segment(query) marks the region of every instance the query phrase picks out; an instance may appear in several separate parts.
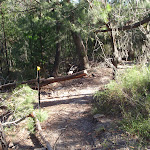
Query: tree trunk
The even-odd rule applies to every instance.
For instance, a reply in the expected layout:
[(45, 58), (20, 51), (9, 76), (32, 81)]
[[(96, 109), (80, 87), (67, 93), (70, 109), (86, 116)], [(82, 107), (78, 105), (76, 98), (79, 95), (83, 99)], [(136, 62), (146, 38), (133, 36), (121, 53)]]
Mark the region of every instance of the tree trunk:
[(113, 64), (115, 68), (117, 68), (118, 62), (118, 53), (116, 41), (115, 36), (115, 32), (114, 34), (112, 30), (111, 34), (111, 38), (113, 53), (112, 64)]
[(110, 29), (111, 26), (112, 31), (110, 36), (111, 38), (112, 47), (113, 51), (112, 50), (113, 54), (112, 63), (114, 66), (113, 70), (114, 68), (114, 72), (116, 72), (116, 70), (119, 60), (119, 53), (117, 47), (116, 39), (115, 35), (116, 33), (115, 32), (117, 31), (113, 30), (113, 26), (111, 23), (109, 28), (109, 26), (110, 25), (106, 24), (107, 28)]
[(3, 41), (4, 47), (3, 45), (5, 53), (6, 66), (8, 67), (6, 67), (7, 71), (7, 76), (9, 73), (9, 67), (8, 54), (7, 47), (6, 34), (5, 28), (4, 15), (1, 9), (2, 21), (2, 25), (3, 37)]
[[(40, 50), (39, 52), (41, 57), (40, 59), (43, 60), (43, 47), (42, 34), (42, 27), (40, 23), (40, 30), (38, 34), (39, 38)], [(40, 11), (39, 18), (41, 24), (41, 17), (42, 19), (41, 13), (41, 9), (40, 7)], [(39, 63), (40, 65), (40, 62)], [(42, 65), (43, 65), (43, 64), (42, 63)]]
[[(118, 31), (123, 31), (131, 29), (136, 28), (144, 24), (149, 22), (150, 20), (150, 16), (146, 18), (145, 16), (144, 19), (131, 25), (123, 26), (115, 29)], [(112, 28), (109, 28), (105, 30), (96, 30), (95, 33), (102, 32), (109, 32), (113, 30)]]
[(120, 58), (119, 57), (119, 53), (117, 47), (116, 39), (115, 34), (116, 34), (114, 30), (112, 30), (111, 35), (111, 39), (113, 51), (113, 54), (112, 63), (114, 67), (113, 68), (113, 79), (117, 78), (116, 77), (117, 68)]
[(59, 34), (61, 26), (58, 22), (56, 25), (57, 40), (56, 47), (56, 51), (54, 64), (52, 74), (52, 76), (57, 77), (58, 75), (59, 68), (60, 58), (61, 47), (61, 43), (59, 39)]
[(72, 35), (76, 48), (77, 53), (79, 58), (80, 65), (79, 66), (80, 70), (88, 69), (89, 67), (89, 63), (86, 49), (84, 44), (81, 38), (80, 34), (72, 31)]
[[(78, 72), (71, 75), (63, 76), (64, 77), (52, 78), (54, 79), (50, 78), (44, 79), (40, 79), (40, 87), (56, 82), (59, 82), (68, 80), (80, 78), (87, 75), (88, 74), (86, 70), (85, 70)], [(0, 86), (0, 90), (10, 89), (11, 88), (15, 88), (17, 84), (16, 85), (16, 81), (15, 83), (11, 83), (3, 85)], [(31, 85), (35, 84), (34, 88), (37, 88), (36, 82), (37, 84), (37, 79), (31, 79), (33, 80), (25, 81), (19, 84), (27, 84)]]
[(52, 73), (52, 76), (57, 77), (58, 75), (59, 68), (60, 56), (61, 48), (61, 44), (59, 41), (56, 45), (56, 49), (55, 60)]

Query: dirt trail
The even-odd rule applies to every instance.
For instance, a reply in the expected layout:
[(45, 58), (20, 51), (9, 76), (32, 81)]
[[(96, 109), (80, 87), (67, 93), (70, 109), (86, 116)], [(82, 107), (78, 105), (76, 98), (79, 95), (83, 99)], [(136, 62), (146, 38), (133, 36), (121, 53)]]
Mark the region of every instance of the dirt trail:
[(49, 93), (49, 97), (48, 99), (47, 94), (50, 88), (48, 86), (43, 89), (43, 91), (46, 91), (45, 96), (45, 98), (43, 94), (42, 100), (41, 107), (48, 111), (49, 117), (47, 121), (42, 124), (42, 127), (45, 135), (48, 140), (53, 148), (54, 149), (63, 150), (88, 149), (90, 150), (96, 147), (93, 135), (94, 130), (93, 126), (94, 128), (93, 118), (91, 114), (91, 106), (93, 94), (101, 88), (104, 84), (108, 83), (111, 78), (111, 69), (102, 69), (100, 70), (95, 70), (90, 73), (89, 77), (84, 78), (80, 79), (76, 79), (72, 81), (68, 81), (60, 84), (63, 84), (58, 86), (56, 86), (55, 90), (51, 93)]
[[(134, 149), (133, 145), (137, 144), (136, 143), (136, 138), (131, 138), (127, 135), (118, 129), (116, 119), (103, 116), (101, 119), (100, 117), (98, 122), (95, 122), (91, 113), (92, 108), (92, 104), (93, 94), (97, 91), (104, 88), (104, 87), (112, 78), (112, 69), (108, 68), (103, 68), (98, 67), (90, 70), (88, 76), (80, 79), (76, 79), (59, 83), (54, 83), (46, 86), (41, 89), (41, 108), (48, 112), (49, 117), (45, 122), (41, 123), (43, 133), (53, 149), (54, 150), (102, 150), (115, 149), (121, 150)], [(35, 136), (31, 134), (27, 131), (27, 125), (23, 121), (16, 129), (15, 131), (11, 132), (9, 136), (10, 140), (14, 145), (14, 149), (23, 150), (32, 150), (43, 146)]]

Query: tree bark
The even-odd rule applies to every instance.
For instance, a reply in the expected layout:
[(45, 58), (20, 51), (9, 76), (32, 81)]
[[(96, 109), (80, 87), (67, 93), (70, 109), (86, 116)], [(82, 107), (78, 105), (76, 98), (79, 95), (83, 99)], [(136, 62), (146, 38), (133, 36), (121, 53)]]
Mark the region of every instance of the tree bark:
[(56, 25), (57, 40), (56, 47), (56, 51), (54, 64), (52, 74), (52, 76), (57, 77), (58, 75), (59, 68), (60, 58), (61, 47), (61, 43), (59, 39), (59, 34), (61, 26), (58, 22)]
[(75, 32), (72, 31), (72, 35), (76, 48), (77, 53), (79, 58), (80, 63), (79, 68), (82, 70), (90, 68), (89, 67), (89, 63), (86, 49), (81, 37), (79, 33)]
[[(41, 79), (40, 82), (40, 87), (50, 84), (56, 82), (64, 81), (73, 79), (80, 78), (87, 75), (87, 71), (86, 70), (82, 70), (84, 71), (81, 71), (71, 75), (61, 77), (50, 79), (52, 78), (45, 79)], [(16, 87), (17, 83), (10, 83), (8, 84), (7, 84), (0, 86), (0, 90), (9, 89), (7, 88), (12, 88)], [(37, 79), (32, 79), (34, 80), (25, 81), (19, 84), (27, 84), (32, 85), (37, 83)], [(37, 85), (33, 87), (36, 88), (37, 88), (37, 86)]]
[(7, 47), (6, 34), (5, 27), (4, 14), (1, 9), (2, 20), (2, 24), (3, 38), (3, 42), (4, 46), (3, 46), (5, 50), (5, 58), (6, 62), (7, 76), (9, 73), (9, 67), (8, 54)]
[(64, 76), (65, 77), (60, 77), (52, 79), (51, 78), (45, 79), (42, 80), (40, 84), (40, 86), (44, 86), (50, 84), (51, 83), (64, 81), (74, 79), (80, 78), (87, 75), (87, 71), (85, 70), (78, 72), (72, 75)]
[[(117, 31), (122, 31), (131, 29), (139, 27), (139, 26), (149, 22), (150, 20), (150, 15), (149, 17), (145, 18), (142, 20), (131, 25), (120, 27), (121, 28), (116, 28)], [(109, 28), (105, 30), (96, 30), (95, 33), (102, 32), (108, 32), (112, 31), (112, 28)]]
[[(1, 2), (0, 4), (1, 10), (1, 17), (2, 15), (1, 24), (1, 28), (3, 36), (2, 39), (1, 44), (2, 42), (1, 46), (2, 44), (1, 51), (2, 52), (1, 59), (3, 60), (0, 60), (1, 61), (0, 64), (2, 73), (4, 69), (7, 75), (9, 74), (9, 63), (8, 58), (7, 43), (6, 36), (5, 25), (4, 14), (1, 6)], [(3, 67), (4, 66), (6, 67)]]
[(113, 53), (112, 63), (116, 69), (118, 64), (119, 60), (119, 56), (118, 52), (119, 54), (117, 47), (116, 39), (115, 35), (115, 31), (112, 31), (111, 34), (111, 38)]

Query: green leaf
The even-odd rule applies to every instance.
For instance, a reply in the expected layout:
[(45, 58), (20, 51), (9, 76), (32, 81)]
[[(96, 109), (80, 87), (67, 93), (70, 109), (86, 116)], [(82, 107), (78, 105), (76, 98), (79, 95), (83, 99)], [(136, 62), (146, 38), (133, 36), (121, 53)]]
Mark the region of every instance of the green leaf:
[(107, 3), (106, 8), (107, 12), (110, 12), (111, 11), (111, 7), (110, 4)]
[(29, 39), (32, 39), (32, 36), (30, 35), (26, 37)]
[(104, 11), (102, 14), (102, 16), (106, 24), (108, 21), (108, 16), (106, 12)]

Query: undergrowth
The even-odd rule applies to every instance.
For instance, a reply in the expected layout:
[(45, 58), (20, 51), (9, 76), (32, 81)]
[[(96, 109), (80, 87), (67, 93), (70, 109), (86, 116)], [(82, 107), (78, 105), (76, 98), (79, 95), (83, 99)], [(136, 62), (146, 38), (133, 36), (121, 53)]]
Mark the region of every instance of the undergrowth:
[[(47, 112), (42, 110), (43, 109), (37, 110), (34, 109), (35, 105), (37, 102), (37, 95), (38, 95), (37, 91), (36, 91), (32, 89), (27, 85), (20, 85), (20, 86), (16, 88), (11, 92), (13, 93), (9, 93), (9, 96), (5, 95), (3, 97), (4, 99), (7, 98), (2, 105), (8, 106), (7, 107), (7, 108), (10, 112), (11, 116), (10, 114), (9, 120), (10, 122), (13, 121), (18, 120), (18, 119), (26, 117), (34, 111), (38, 120), (41, 122), (42, 122), (48, 118), (48, 116)], [(31, 133), (34, 133), (35, 129), (35, 121), (34, 119), (29, 117), (28, 120), (27, 124), (28, 128)]]
[(98, 112), (108, 115), (118, 116), (123, 118), (122, 125), (123, 129), (124, 129), (131, 133), (135, 134), (140, 138), (146, 141), (150, 138), (150, 68), (144, 66), (141, 67), (135, 67), (131, 69), (126, 70), (126, 72), (121, 74), (118, 74), (115, 81), (111, 81), (106, 87), (107, 88), (103, 91), (98, 91), (94, 96), (94, 102), (95, 100), (94, 109), (97, 113)]
[(37, 119), (41, 122), (42, 122), (48, 119), (48, 113), (46, 111), (40, 110), (41, 111), (38, 110), (36, 111), (35, 111)]
[(13, 116), (13, 119), (18, 118), (20, 118), (28, 115), (34, 110), (34, 106), (37, 101), (37, 91), (31, 89), (29, 86), (25, 85), (22, 85), (18, 87), (12, 91), (11, 95), (7, 101), (5, 105), (7, 105), (8, 109), (12, 112)]
[[(48, 119), (48, 115), (47, 112), (40, 109), (41, 110), (36, 110), (35, 113), (37, 119), (41, 122), (42, 122)], [(28, 119), (27, 126), (30, 133), (34, 134), (35, 132), (35, 120), (33, 118), (29, 117)]]

